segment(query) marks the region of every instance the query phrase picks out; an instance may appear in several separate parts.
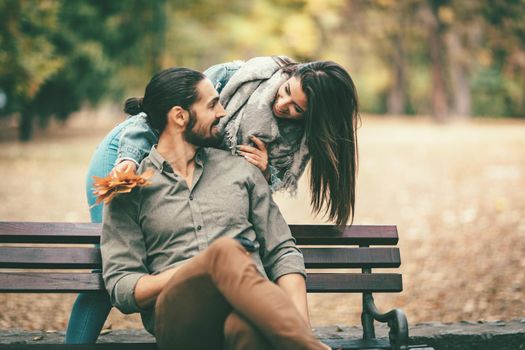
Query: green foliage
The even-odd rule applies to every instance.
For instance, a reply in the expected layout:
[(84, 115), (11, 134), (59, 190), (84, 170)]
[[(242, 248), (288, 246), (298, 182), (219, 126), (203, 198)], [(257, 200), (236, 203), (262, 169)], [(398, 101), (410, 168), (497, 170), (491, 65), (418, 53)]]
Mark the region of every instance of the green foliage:
[[(140, 94), (151, 75), (163, 67), (178, 65), (203, 70), (214, 64), (235, 59), (247, 59), (260, 55), (288, 55), (300, 61), (329, 59), (342, 64), (355, 79), (363, 112), (423, 114), (431, 114), (436, 72), (441, 74), (440, 84), (445, 86), (448, 109), (476, 115), (525, 116), (525, 20), (525, 1), (429, 0), (374, 0), (370, 1), (344, 0), (193, 0), (98, 0), (82, 1), (60, 0), (2, 0), (0, 4), (0, 97), (8, 100), (0, 106), (0, 116), (19, 114), (22, 138), (29, 138), (34, 119), (45, 125), (52, 116), (62, 120), (86, 103), (94, 105), (106, 99), (119, 103), (126, 94)], [(436, 32), (441, 55), (430, 55), (431, 47), (435, 51)]]
[(6, 1), (0, 4), (1, 22), (0, 41), (5, 49), (0, 57), (0, 64), (3, 68), (0, 75), (0, 86), (7, 96), (7, 104), (1, 114), (19, 113), (21, 118), (21, 139), (30, 139), (33, 118), (37, 117), (41, 125), (45, 125), (51, 116), (64, 120), (85, 103), (98, 104), (103, 98), (120, 99), (124, 92), (126, 81), (115, 84), (114, 80), (124, 66), (138, 66), (149, 75), (160, 68), (163, 48), (156, 40), (164, 31), (162, 18), (165, 14), (162, 1), (108, 1), (99, 0), (90, 2), (70, 1)]

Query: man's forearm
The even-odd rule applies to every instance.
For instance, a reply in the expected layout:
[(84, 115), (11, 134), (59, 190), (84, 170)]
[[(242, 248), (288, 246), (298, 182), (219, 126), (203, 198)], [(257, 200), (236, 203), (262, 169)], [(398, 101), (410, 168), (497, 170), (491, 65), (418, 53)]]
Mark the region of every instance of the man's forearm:
[(290, 296), (294, 304), (305, 321), (309, 327), (310, 323), (308, 311), (307, 298), (305, 278), (301, 274), (295, 273), (284, 275), (277, 279), (276, 283)]
[(157, 275), (146, 275), (140, 278), (137, 282), (134, 293), (135, 300), (137, 304), (140, 308), (145, 308), (149, 307), (154, 304), (158, 296), (167, 283), (180, 267), (178, 266), (167, 270)]

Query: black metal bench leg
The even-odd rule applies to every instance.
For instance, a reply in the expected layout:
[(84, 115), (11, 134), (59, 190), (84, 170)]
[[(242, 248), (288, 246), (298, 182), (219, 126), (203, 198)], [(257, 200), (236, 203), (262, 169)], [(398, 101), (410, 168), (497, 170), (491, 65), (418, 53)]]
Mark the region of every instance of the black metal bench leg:
[(365, 294), (363, 294), (363, 304), (361, 318), (361, 322), (363, 329), (363, 339), (367, 340), (370, 339), (374, 339), (375, 337), (374, 318), (367, 311), (366, 303)]
[[(363, 293), (363, 308), (362, 321), (365, 314), (373, 319), (371, 321), (376, 320), (380, 322), (386, 322), (390, 328), (389, 335), (392, 350), (404, 350), (408, 349), (408, 338), (409, 336), (407, 319), (404, 313), (399, 309), (394, 309), (386, 313), (382, 314), (377, 310), (371, 293)], [(365, 324), (363, 322), (364, 333), (366, 334)], [(372, 332), (373, 330), (373, 323), (372, 325)]]

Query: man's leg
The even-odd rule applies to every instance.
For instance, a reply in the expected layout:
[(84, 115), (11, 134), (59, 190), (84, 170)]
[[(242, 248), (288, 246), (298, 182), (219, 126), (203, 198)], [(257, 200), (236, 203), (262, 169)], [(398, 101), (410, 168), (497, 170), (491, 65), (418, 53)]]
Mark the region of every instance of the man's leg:
[(219, 238), (207, 252), (207, 260), (208, 270), (215, 286), (236, 311), (240, 315), (264, 335), (269, 342), (276, 349), (282, 350), (291, 349), (295, 350), (308, 349), (327, 349), (324, 345), (317, 339), (294, 305), (291, 299), (279, 286), (263, 277), (258, 271), (255, 264), (246, 251), (237, 241), (229, 238)]
[(230, 238), (220, 238), (205, 251), (180, 268), (159, 296), (156, 306), (156, 336), (160, 349), (176, 346), (183, 348), (214, 348), (223, 343), (223, 327), (226, 317), (230, 312), (232, 307), (262, 333), (275, 349), (327, 349), (315, 337), (289, 298), (280, 287), (261, 276), (252, 260), (242, 246), (236, 241)]
[(224, 333), (225, 337), (223, 350), (270, 350), (275, 349), (268, 341), (249, 321), (247, 321), (235, 311), (233, 311), (227, 317), (224, 324)]
[(155, 334), (159, 349), (218, 349), (223, 342), (223, 326), (225, 318), (231, 311), (231, 307), (220, 293), (213, 285), (204, 263), (204, 253), (201, 253), (181, 267), (170, 280), (157, 299), (155, 317)]

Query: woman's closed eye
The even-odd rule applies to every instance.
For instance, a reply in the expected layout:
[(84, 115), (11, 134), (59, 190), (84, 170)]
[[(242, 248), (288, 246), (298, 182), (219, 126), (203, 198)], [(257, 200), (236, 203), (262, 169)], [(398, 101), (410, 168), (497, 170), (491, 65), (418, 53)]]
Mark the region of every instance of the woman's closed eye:
[[(293, 105), (293, 107), (296, 113), (300, 115), (301, 115), (305, 112), (304, 111), (298, 104), (294, 102)], [(287, 83), (285, 86), (285, 91), (288, 96), (291, 96), (290, 85), (290, 83)]]

